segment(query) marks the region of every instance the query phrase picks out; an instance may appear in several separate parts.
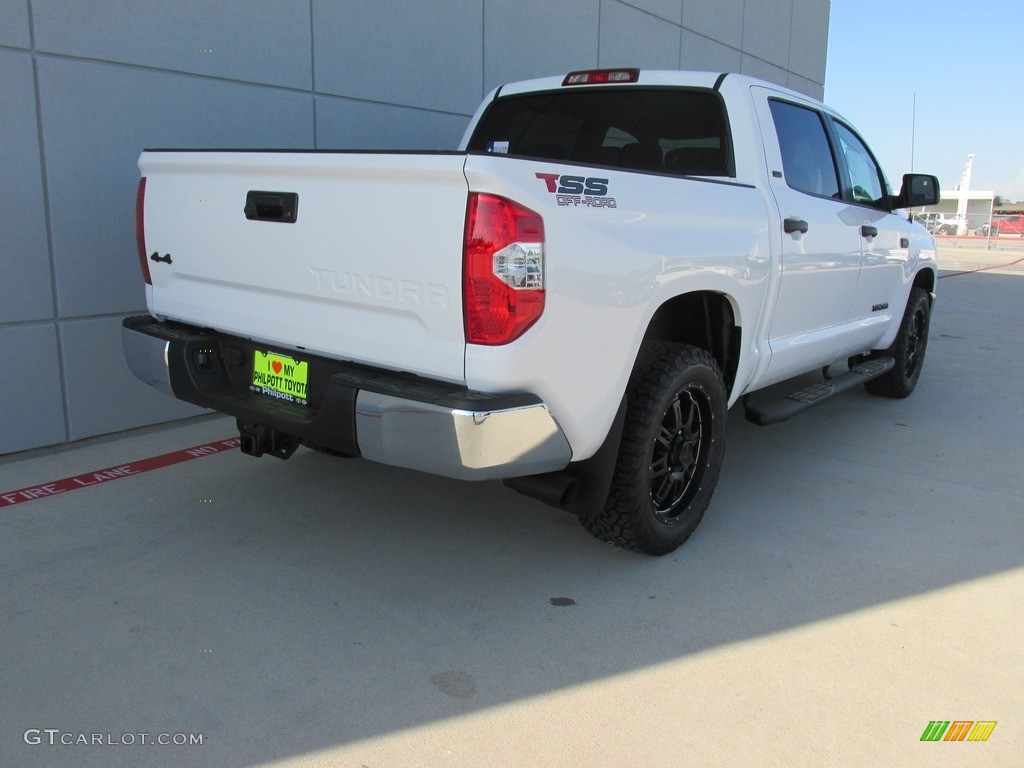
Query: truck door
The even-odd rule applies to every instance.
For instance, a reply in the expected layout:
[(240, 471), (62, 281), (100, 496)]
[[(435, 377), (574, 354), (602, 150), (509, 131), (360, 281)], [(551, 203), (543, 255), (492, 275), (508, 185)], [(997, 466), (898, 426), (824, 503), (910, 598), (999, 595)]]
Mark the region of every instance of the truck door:
[(875, 347), (879, 337), (894, 320), (898, 323), (902, 317), (907, 293), (905, 268), (910, 257), (910, 225), (905, 216), (890, 211), (890, 190), (880, 167), (867, 146), (851, 127), (833, 118), (832, 123), (839, 151), (845, 195), (852, 203), (857, 215), (861, 240), (861, 269), (858, 283), (852, 298), (849, 315), (851, 341), (866, 348)]
[(838, 161), (826, 115), (814, 107), (757, 87), (755, 94), (765, 147), (769, 183), (779, 212), (781, 270), (769, 334), (771, 358), (766, 378), (775, 382), (830, 362), (842, 355), (852, 298), (858, 283), (861, 260), (860, 213), (844, 199)]

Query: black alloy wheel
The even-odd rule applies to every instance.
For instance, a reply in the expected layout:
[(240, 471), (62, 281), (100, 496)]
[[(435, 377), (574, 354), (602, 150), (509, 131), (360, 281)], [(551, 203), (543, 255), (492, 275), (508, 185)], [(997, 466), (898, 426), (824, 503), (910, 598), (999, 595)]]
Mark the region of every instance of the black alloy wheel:
[(649, 468), (649, 491), (655, 517), (664, 524), (671, 525), (677, 522), (700, 485), (704, 475), (712, 438), (712, 404), (708, 393), (697, 383), (689, 382), (675, 395), (665, 412), (653, 443)]
[(720, 369), (714, 357), (704, 349), (674, 342), (654, 341), (644, 343), (626, 390), (626, 416), (609, 494), (605, 507), (579, 518), (588, 531), (603, 541), (646, 554), (663, 555), (673, 551), (689, 537), (704, 515), (717, 482), (724, 453), (727, 394)]
[(894, 398), (905, 398), (913, 392), (919, 380), (923, 368), (928, 339), (932, 306), (930, 295), (919, 286), (911, 289), (906, 309), (896, 338), (892, 346), (882, 354), (894, 358), (895, 366), (886, 374), (865, 384), (865, 389), (872, 394)]

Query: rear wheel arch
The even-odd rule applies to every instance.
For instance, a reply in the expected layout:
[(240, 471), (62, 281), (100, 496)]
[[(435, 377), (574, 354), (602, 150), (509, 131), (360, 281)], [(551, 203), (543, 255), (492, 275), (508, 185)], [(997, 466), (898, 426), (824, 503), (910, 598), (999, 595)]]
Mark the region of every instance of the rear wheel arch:
[(737, 324), (735, 304), (728, 295), (713, 291), (697, 291), (676, 296), (664, 302), (656, 311), (648, 325), (642, 345), (655, 341), (662, 341), (685, 344), (708, 351), (714, 357), (722, 373), (727, 392), (730, 393), (734, 384), (740, 356), (742, 327)]

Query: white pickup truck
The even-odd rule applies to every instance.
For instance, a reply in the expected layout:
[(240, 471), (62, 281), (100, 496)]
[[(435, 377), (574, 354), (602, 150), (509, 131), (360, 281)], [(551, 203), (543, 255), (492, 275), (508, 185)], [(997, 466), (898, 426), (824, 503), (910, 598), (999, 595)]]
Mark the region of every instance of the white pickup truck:
[[(597, 538), (652, 555), (671, 552), (691, 534), (709, 505), (723, 458), (727, 409), (741, 400), (748, 418), (762, 425), (781, 420), (856, 385), (892, 398), (910, 395), (921, 373), (937, 276), (934, 239), (905, 209), (937, 203), (939, 185), (934, 175), (906, 175), (896, 196), (870, 151), (846, 120), (808, 97), (743, 75), (599, 69), (506, 85), (486, 96), (456, 152), (145, 150), (138, 163), (137, 240), (149, 314), (123, 320), (123, 344), (129, 367), (141, 380), (174, 397), (237, 417), (244, 453), (288, 458), (299, 445), (466, 480), (501, 478), (516, 490), (573, 512)], [(778, 395), (750, 394), (799, 376), (801, 381)]]

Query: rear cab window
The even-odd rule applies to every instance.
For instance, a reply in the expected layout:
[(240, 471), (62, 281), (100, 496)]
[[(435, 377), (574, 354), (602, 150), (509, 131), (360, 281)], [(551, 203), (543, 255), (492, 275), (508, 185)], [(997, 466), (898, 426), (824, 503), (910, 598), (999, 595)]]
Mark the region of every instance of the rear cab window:
[(514, 95), (497, 99), (483, 115), (467, 147), (471, 151), (556, 161), (564, 161), (631, 170), (659, 172), (682, 176), (735, 177), (725, 106), (719, 94), (709, 89), (694, 89), (634, 86), (623, 88), (607, 88)]

